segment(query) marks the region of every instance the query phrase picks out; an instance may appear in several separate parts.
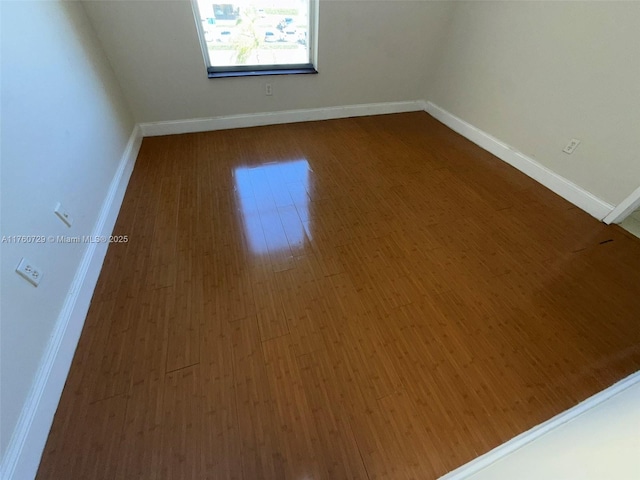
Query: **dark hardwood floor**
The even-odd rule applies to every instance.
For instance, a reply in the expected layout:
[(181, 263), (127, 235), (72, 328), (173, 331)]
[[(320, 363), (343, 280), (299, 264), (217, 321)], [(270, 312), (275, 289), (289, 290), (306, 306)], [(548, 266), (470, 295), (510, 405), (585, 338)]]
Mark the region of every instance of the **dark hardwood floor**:
[(421, 112), (173, 136), (145, 139), (114, 231), (130, 240), (110, 247), (39, 469), (38, 479), (434, 479), (604, 389), (640, 368), (640, 240), (615, 226), (604, 225)]

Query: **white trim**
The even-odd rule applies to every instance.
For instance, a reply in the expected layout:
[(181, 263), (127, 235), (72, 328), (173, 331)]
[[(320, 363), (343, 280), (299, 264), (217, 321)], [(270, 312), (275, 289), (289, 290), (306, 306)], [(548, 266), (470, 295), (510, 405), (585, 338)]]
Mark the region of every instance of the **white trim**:
[(636, 372), (606, 389), (592, 396), (570, 409), (565, 411), (545, 422), (519, 435), (481, 456), (439, 478), (439, 480), (463, 480), (509, 455), (553, 430), (573, 420), (579, 416), (597, 407), (611, 398), (636, 384), (640, 383), (640, 372)]
[[(29, 479), (35, 477), (43, 451), (86, 317), (89, 306), (108, 247), (108, 243), (90, 243), (87, 248), (74, 278), (31, 387), (0, 467), (0, 479)], [(109, 188), (93, 230), (93, 235), (110, 235), (113, 230), (142, 141), (141, 130), (136, 126), (131, 135)]]
[(309, 0), (309, 30), (307, 42), (309, 59), (309, 61), (318, 71), (318, 47), (319, 17), (319, 0)]
[(209, 131), (279, 124), (334, 119), (352, 117), (398, 113), (424, 110), (424, 101), (407, 101), (405, 102), (396, 102), (354, 105), (272, 112), (179, 120), (147, 123), (141, 123), (140, 127), (144, 137)]
[(608, 224), (615, 223), (621, 223), (623, 220), (640, 206), (640, 186), (630, 194), (630, 195), (621, 202), (605, 217), (603, 221)]
[(601, 221), (610, 214), (614, 207), (601, 199), (542, 165), (536, 161), (496, 138), (459, 118), (431, 102), (426, 103), (425, 111), (450, 128), (527, 175), (596, 218)]
[(191, 4), (192, 8), (197, 32), (205, 66), (206, 70), (210, 65), (210, 59), (201, 20), (201, 16), (197, 2), (197, 0), (191, 0)]

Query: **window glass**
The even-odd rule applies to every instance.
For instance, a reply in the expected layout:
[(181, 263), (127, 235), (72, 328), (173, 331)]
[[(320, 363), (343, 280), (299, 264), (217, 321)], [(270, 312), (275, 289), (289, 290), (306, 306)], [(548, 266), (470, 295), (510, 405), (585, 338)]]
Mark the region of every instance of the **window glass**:
[(210, 71), (236, 70), (261, 68), (266, 69), (311, 67), (310, 30), (311, 21), (310, 0), (241, 0), (235, 3), (214, 3), (209, 0), (195, 0), (196, 14), (200, 16), (200, 34), (206, 61)]

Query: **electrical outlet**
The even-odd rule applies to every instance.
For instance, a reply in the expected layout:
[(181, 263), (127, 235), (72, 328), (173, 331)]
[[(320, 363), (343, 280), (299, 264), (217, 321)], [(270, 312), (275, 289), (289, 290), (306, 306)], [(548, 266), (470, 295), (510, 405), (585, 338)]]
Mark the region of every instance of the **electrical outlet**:
[(580, 140), (576, 139), (571, 139), (568, 144), (567, 144), (563, 150), (563, 152), (571, 155), (580, 143)]
[(272, 85), (269, 83), (268, 82), (265, 86), (265, 95), (268, 96), (272, 96), (273, 92), (272, 91)]
[(16, 267), (16, 272), (36, 287), (38, 286), (41, 280), (42, 276), (42, 271), (37, 267), (30, 262), (26, 258), (22, 258), (22, 259), (17, 268)]
[(73, 223), (73, 219), (69, 214), (63, 207), (59, 201), (54, 209), (54, 213), (70, 228)]

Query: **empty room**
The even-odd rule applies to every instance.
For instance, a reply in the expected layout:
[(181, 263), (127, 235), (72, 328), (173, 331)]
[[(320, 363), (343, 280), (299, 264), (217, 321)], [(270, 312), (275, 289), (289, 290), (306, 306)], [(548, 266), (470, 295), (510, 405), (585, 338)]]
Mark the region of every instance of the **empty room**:
[(640, 1), (238, 0), (227, 4), (206, 0), (4, 0), (0, 2), (1, 39), (0, 264), (0, 478), (9, 480), (56, 479), (443, 479), (638, 479), (640, 470)]

